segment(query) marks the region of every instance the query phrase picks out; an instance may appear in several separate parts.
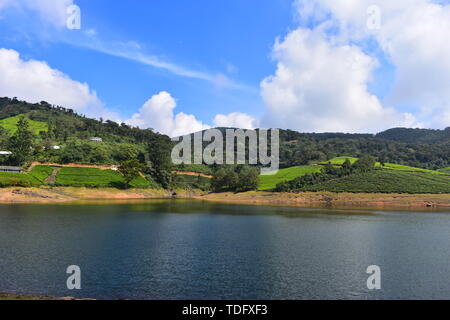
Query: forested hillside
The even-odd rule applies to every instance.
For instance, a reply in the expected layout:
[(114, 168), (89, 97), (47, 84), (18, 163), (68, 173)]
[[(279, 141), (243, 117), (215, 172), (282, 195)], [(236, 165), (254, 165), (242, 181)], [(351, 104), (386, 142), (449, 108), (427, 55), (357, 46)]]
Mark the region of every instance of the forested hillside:
[[(184, 165), (176, 167), (172, 165), (170, 154), (174, 144), (169, 137), (156, 133), (150, 129), (141, 129), (129, 126), (124, 123), (91, 119), (59, 106), (53, 106), (44, 101), (35, 105), (15, 99), (0, 98), (0, 150), (13, 152), (13, 156), (0, 156), (0, 165), (24, 165), (33, 161), (69, 164), (113, 165), (133, 161), (123, 166), (146, 174), (151, 184), (156, 183), (166, 188), (176, 185), (184, 185), (187, 180), (194, 186), (207, 189), (208, 182), (206, 178), (184, 176), (177, 179), (173, 176), (173, 171), (189, 171), (213, 175), (220, 171), (218, 166)], [(312, 133), (302, 133), (290, 130), (280, 130), (280, 160), (281, 168), (291, 168), (280, 172), (278, 177), (265, 179), (260, 189), (273, 189), (282, 175), (288, 181), (298, 173), (303, 171), (314, 172), (320, 171), (316, 165), (341, 156), (359, 158), (371, 156), (384, 166), (400, 165), (439, 171), (446, 174), (450, 165), (450, 128), (443, 130), (412, 129), (396, 128), (378, 134)], [(230, 175), (250, 171), (238, 167), (230, 171)], [(314, 166), (306, 169), (307, 164)]]
[[(441, 130), (393, 129), (376, 135), (344, 134), (304, 134), (288, 130), (282, 130), (280, 134), (282, 143), (281, 148), (281, 163), (283, 167), (289, 167), (307, 164), (316, 161), (325, 161), (341, 155), (360, 157), (367, 155), (374, 156), (381, 162), (400, 164), (435, 170), (450, 166), (450, 129)], [(405, 132), (420, 132), (422, 138), (415, 140), (407, 141)]]
[[(45, 102), (38, 104), (31, 104), (14, 99), (0, 98), (0, 148), (4, 150), (8, 149), (8, 136), (12, 133), (7, 126), (2, 126), (2, 122), (9, 123), (11, 119), (17, 119), (17, 115), (25, 115), (29, 120), (31, 132), (40, 122), (45, 130), (35, 132), (33, 160), (48, 162), (96, 164), (111, 164), (132, 158), (141, 157), (150, 149), (155, 149), (159, 144), (170, 150), (172, 144), (169, 137), (155, 133), (151, 130), (143, 130), (131, 127), (123, 123), (119, 124), (112, 121), (94, 120), (77, 114), (72, 110), (57, 106), (52, 106)], [(103, 142), (97, 143), (90, 141), (90, 137), (100, 137)], [(53, 150), (54, 145), (61, 147), (61, 150)]]

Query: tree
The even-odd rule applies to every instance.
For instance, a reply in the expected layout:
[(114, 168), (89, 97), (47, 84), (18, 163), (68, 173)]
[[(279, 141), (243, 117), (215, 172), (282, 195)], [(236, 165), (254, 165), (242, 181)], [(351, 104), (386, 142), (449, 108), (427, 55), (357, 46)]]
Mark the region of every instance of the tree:
[(220, 168), (222, 169), (217, 170), (213, 176), (211, 183), (212, 189), (216, 192), (235, 191), (239, 182), (239, 176), (235, 171), (233, 167)]
[(128, 160), (121, 162), (121, 163), (119, 167), (119, 172), (123, 175), (126, 187), (129, 188), (130, 186), (131, 181), (140, 176), (142, 167), (138, 160)]
[(347, 175), (351, 174), (352, 170), (352, 166), (351, 161), (347, 158), (342, 166), (343, 174), (343, 175)]
[(173, 181), (173, 177), (172, 170), (173, 166), (171, 158), (171, 142), (169, 138), (165, 139), (162, 137), (154, 137), (150, 142), (148, 146), (146, 159), (149, 163), (148, 164), (147, 171), (150, 175), (154, 177), (155, 181), (159, 183), (162, 187), (166, 189), (170, 187)]
[(356, 171), (359, 172), (367, 172), (374, 169), (376, 164), (376, 160), (374, 157), (370, 156), (363, 156), (353, 164), (352, 168)]
[(240, 192), (244, 192), (248, 191), (255, 190), (258, 188), (259, 182), (259, 170), (256, 168), (248, 166), (245, 166), (240, 169), (238, 176), (238, 180), (235, 191)]
[(10, 158), (11, 164), (18, 165), (22, 165), (29, 160), (32, 151), (33, 141), (33, 133), (29, 129), (29, 122), (23, 115), (19, 120), (17, 124), (17, 129), (15, 133), (9, 138), (8, 145), (9, 150), (14, 154)]

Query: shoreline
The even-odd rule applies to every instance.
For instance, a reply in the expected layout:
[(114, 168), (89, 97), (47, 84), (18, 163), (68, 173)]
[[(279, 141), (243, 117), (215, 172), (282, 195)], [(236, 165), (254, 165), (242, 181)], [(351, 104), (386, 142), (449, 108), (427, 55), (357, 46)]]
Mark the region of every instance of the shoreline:
[(94, 299), (79, 299), (72, 297), (60, 297), (60, 298), (45, 296), (34, 295), (22, 294), (16, 294), (0, 293), (0, 301), (66, 301), (87, 300), (96, 300)]
[(238, 194), (229, 193), (211, 194), (195, 198), (202, 200), (226, 203), (283, 206), (301, 207), (306, 208), (367, 209), (450, 209), (450, 194), (393, 194), (371, 193), (342, 193), (320, 192), (288, 193), (260, 192), (255, 191)]
[(111, 202), (115, 201), (130, 202), (157, 199), (187, 199), (234, 204), (263, 205), (306, 207), (357, 208), (372, 208), (376, 209), (389, 208), (411, 208), (415, 209), (426, 208), (450, 208), (450, 194), (396, 194), (364, 193), (341, 193), (319, 192), (297, 193), (280, 193), (255, 191), (237, 194), (231, 193), (207, 193), (197, 190), (190, 191), (176, 190), (175, 198), (168, 190), (144, 189), (138, 189), (122, 190), (110, 188), (103, 188), (95, 189), (68, 187), (42, 187), (40, 188), (8, 188), (0, 189), (0, 204), (44, 204), (73, 203), (87, 201)]

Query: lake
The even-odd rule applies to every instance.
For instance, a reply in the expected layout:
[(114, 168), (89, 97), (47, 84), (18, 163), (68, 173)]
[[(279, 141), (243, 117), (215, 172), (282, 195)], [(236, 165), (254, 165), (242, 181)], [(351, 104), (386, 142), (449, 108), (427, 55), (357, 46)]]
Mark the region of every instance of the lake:
[[(450, 211), (382, 211), (311, 209), (283, 207), (231, 205), (179, 200), (155, 200), (137, 203), (38, 205), (0, 205), (0, 292), (107, 299), (450, 299)], [(66, 268), (71, 265), (78, 265), (81, 269), (82, 290), (68, 291)], [(382, 289), (373, 291), (367, 289), (367, 267), (376, 264), (381, 268)]]

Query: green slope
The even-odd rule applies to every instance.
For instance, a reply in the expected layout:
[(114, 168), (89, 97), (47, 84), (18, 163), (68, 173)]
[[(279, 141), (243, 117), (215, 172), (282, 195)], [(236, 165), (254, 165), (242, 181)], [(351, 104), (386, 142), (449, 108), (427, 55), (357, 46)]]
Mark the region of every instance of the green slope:
[(349, 159), (352, 164), (356, 162), (358, 159), (359, 158), (351, 157), (342, 156), (340, 157), (336, 157), (328, 161), (320, 163), (320, 164), (324, 165), (328, 163), (330, 163), (334, 165), (343, 165), (346, 160)]
[(309, 173), (313, 173), (322, 171), (320, 166), (302, 166), (300, 167), (293, 167), (279, 170), (276, 175), (261, 175), (258, 190), (264, 191), (274, 189), (278, 183), (285, 181), (289, 181), (305, 175)]
[[(17, 130), (17, 124), (20, 119), (22, 115), (19, 115), (12, 117), (1, 120), (0, 121), (0, 126), (13, 133)], [(34, 134), (38, 134), (42, 131), (48, 131), (48, 127), (47, 123), (38, 121), (31, 120), (27, 118), (28, 121), (30, 126), (29, 128)]]
[(441, 173), (448, 175), (450, 175), (450, 167), (446, 167), (448, 168), (439, 169), (438, 171)]
[[(124, 180), (120, 173), (112, 170), (102, 170), (94, 168), (74, 167), (63, 167), (58, 173), (56, 179), (56, 185), (61, 186), (88, 187), (92, 188), (101, 187), (118, 187), (123, 186)], [(149, 187), (150, 183), (142, 177), (138, 177), (131, 182), (130, 185), (137, 188), (144, 188)]]
[(28, 174), (23, 173), (12, 173), (0, 172), (0, 187), (31, 187), (40, 186), (42, 183), (34, 177)]
[(27, 174), (32, 177), (38, 181), (43, 184), (45, 184), (45, 180), (52, 174), (53, 170), (53, 168), (49, 166), (44, 166), (38, 165), (40, 166), (36, 166)]
[[(377, 167), (387, 169), (410, 172), (420, 172), (432, 174), (444, 175), (446, 173), (443, 171), (437, 171), (419, 168), (403, 165), (402, 165), (387, 163), (382, 167), (381, 163), (377, 163)], [(345, 157), (337, 157), (330, 160), (331, 164), (336, 165), (341, 165), (347, 160), (345, 159), (349, 159), (352, 164), (356, 162), (359, 158), (351, 157), (347, 157), (343, 156)], [(327, 162), (329, 161), (322, 163), (323, 164), (329, 163)]]
[(409, 172), (396, 170), (382, 169), (378, 169), (367, 173), (356, 174), (324, 182), (304, 188), (304, 191), (319, 191), (342, 192), (369, 193), (408, 193), (412, 194), (429, 193), (450, 193), (450, 178), (445, 176), (417, 171), (418, 172)]

